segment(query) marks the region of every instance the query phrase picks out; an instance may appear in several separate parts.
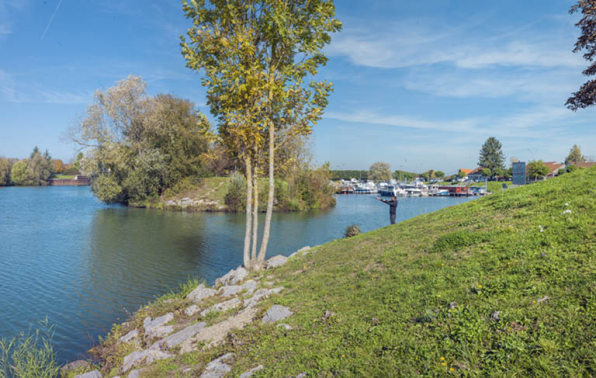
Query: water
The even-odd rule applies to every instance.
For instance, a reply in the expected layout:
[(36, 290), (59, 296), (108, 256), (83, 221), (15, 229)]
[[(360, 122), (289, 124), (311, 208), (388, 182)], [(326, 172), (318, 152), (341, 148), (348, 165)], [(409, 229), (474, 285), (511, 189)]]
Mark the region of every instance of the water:
[[(104, 205), (93, 197), (88, 187), (41, 187), (37, 188), (0, 188), (0, 338), (14, 336), (36, 322), (46, 318), (56, 327), (54, 342), (61, 362), (83, 357), (85, 352), (96, 343), (97, 337), (105, 335), (113, 323), (125, 320), (128, 312), (132, 312), (156, 296), (174, 289), (191, 275), (213, 283), (215, 279), (241, 264), (245, 220), (243, 214), (167, 212)], [(349, 195), (337, 197), (337, 206), (333, 210), (274, 214), (268, 255), (289, 254), (306, 245), (317, 245), (342, 237), (347, 226), (356, 222), (364, 232), (387, 226), (389, 222), (388, 206), (375, 200), (372, 196)], [(400, 198), (397, 221), (466, 201), (467, 198), (437, 198)]]

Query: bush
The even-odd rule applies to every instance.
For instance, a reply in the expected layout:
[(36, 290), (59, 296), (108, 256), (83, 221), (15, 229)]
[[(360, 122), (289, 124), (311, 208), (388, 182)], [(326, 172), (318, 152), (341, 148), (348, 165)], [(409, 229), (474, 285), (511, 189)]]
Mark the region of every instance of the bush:
[(0, 378), (52, 378), (59, 377), (59, 367), (52, 347), (53, 327), (49, 327), (47, 321), (41, 323), (40, 329), (33, 331), (31, 329), (10, 340), (4, 339), (0, 340)]
[(234, 211), (235, 212), (239, 211), (246, 206), (246, 202), (245, 198), (246, 194), (246, 180), (242, 174), (235, 172), (228, 178), (228, 185), (227, 192), (224, 199), (225, 203), (228, 207), (230, 211)]
[(353, 224), (353, 225), (348, 226), (345, 231), (345, 237), (348, 238), (358, 235), (362, 232), (357, 224)]

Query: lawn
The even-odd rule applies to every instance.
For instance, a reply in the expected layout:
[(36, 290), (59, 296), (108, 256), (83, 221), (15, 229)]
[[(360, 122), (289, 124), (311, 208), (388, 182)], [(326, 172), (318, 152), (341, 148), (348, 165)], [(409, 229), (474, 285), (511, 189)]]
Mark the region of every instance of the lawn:
[(224, 353), (236, 353), (231, 377), (261, 364), (265, 368), (253, 377), (287, 377), (305, 373), (309, 377), (408, 377), (561, 376), (580, 377), (596, 375), (596, 251), (596, 168), (488, 196), (351, 238), (324, 244), (305, 256), (294, 257), (283, 267), (266, 271), (260, 282), (269, 280), (286, 289), (263, 303), (260, 315), (272, 304), (288, 306), (295, 314), (284, 321), (293, 328), (288, 330), (256, 321), (243, 330), (232, 333), (224, 345), (166, 360), (155, 365), (146, 376), (157, 377), (185, 376), (180, 372), (188, 368), (198, 377), (207, 362)]

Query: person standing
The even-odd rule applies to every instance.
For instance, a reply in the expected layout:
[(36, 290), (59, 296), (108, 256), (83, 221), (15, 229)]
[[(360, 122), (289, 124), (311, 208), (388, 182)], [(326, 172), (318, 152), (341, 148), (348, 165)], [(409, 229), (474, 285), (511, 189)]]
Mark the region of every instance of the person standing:
[(396, 216), (396, 211), (398, 204), (397, 198), (396, 196), (392, 196), (390, 201), (384, 200), (379, 197), (377, 197), (377, 201), (378, 200), (385, 203), (389, 205), (390, 221), (392, 225), (395, 224)]

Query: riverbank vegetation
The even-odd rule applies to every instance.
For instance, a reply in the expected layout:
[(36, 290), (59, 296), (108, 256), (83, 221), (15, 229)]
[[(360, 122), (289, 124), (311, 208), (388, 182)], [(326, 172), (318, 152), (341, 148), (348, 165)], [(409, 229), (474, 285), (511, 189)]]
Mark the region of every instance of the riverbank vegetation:
[[(264, 301), (255, 322), (230, 333), (223, 344), (198, 350), (158, 362), (145, 371), (150, 377), (172, 377), (186, 369), (199, 376), (209, 361), (227, 353), (235, 353), (231, 375), (236, 376), (259, 365), (264, 368), (254, 376), (355, 376), (436, 376), (579, 376), (590, 375), (596, 365), (596, 355), (589, 341), (596, 337), (596, 329), (589, 320), (596, 316), (596, 308), (593, 304), (593, 272), (596, 268), (596, 221), (593, 216), (596, 206), (593, 184), (596, 180), (596, 169), (581, 170), (553, 179), (514, 189), (414, 218), (396, 225), (322, 245), (306, 254), (293, 257), (284, 266), (263, 272), (260, 281), (286, 288), (280, 293)], [(182, 311), (188, 304), (181, 294), (176, 302), (162, 300), (144, 309), (136, 319), (139, 325), (144, 315), (158, 316), (168, 311)], [(290, 328), (261, 323), (260, 316), (274, 303), (288, 307), (295, 314), (282, 322)], [(118, 372), (125, 350), (102, 356), (110, 359), (109, 377)], [(117, 326), (108, 338), (107, 345), (112, 345), (127, 330)], [(214, 325), (230, 312), (198, 319)]]
[(43, 154), (38, 147), (35, 147), (29, 157), (21, 160), (12, 158), (0, 157), (0, 186), (37, 186), (46, 185), (47, 180), (53, 178), (60, 178), (56, 175), (63, 173), (67, 173), (72, 177), (79, 172), (72, 165), (66, 165), (59, 159), (53, 159), (47, 149)]

